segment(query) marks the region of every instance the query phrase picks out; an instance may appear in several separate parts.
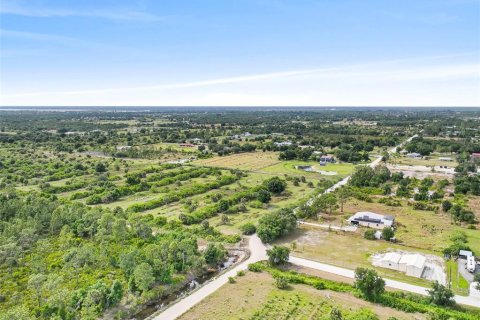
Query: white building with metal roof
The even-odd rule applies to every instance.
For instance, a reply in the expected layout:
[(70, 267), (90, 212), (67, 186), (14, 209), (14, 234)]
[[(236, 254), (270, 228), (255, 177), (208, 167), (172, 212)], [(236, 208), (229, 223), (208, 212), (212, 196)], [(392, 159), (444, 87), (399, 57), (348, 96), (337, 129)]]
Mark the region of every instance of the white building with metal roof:
[(417, 254), (404, 254), (406, 255), (402, 255), (402, 257), (399, 262), (399, 271), (405, 272), (407, 275), (415, 277), (421, 277), (425, 267), (426, 259), (423, 255)]
[(347, 220), (353, 225), (359, 225), (378, 229), (382, 229), (386, 227), (392, 227), (394, 223), (395, 219), (392, 215), (384, 215), (376, 213), (370, 212), (357, 212)]

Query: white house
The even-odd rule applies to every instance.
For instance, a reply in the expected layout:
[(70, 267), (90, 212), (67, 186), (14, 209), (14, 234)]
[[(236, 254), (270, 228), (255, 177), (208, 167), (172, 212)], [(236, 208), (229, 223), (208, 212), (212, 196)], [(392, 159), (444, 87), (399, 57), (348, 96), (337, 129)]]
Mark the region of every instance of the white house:
[(398, 264), (399, 268), (398, 270), (404, 272), (409, 276), (417, 277), (419, 278), (421, 277), (425, 267), (426, 259), (423, 255), (417, 254), (404, 254), (401, 258)]
[(392, 227), (394, 223), (395, 219), (392, 215), (382, 215), (377, 213), (369, 212), (358, 212), (354, 214), (356, 215), (351, 216), (348, 220), (352, 225), (359, 225), (378, 229), (382, 229), (386, 227)]
[(290, 141), (285, 141), (281, 142), (276, 142), (274, 143), (275, 145), (280, 147), (283, 146), (291, 146), (292, 144), (292, 142)]
[(407, 154), (407, 157), (415, 159), (421, 159), (422, 157), (423, 156), (419, 153), (411, 153)]

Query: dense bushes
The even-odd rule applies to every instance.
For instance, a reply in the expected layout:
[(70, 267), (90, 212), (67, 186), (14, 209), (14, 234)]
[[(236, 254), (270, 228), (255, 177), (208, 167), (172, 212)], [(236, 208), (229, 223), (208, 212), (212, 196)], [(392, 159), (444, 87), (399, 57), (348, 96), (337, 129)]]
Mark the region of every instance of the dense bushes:
[(285, 235), (294, 230), (297, 226), (297, 222), (296, 217), (292, 210), (288, 209), (281, 209), (281, 210), (266, 214), (260, 218), (257, 228), (257, 233), (260, 239), (265, 243), (269, 243), (281, 236)]
[[(0, 275), (2, 281), (2, 293), (4, 301), (0, 305), (0, 314), (9, 314), (13, 307), (20, 304), (26, 307), (32, 317), (46, 319), (97, 319), (107, 309), (119, 302), (128, 289), (132, 301), (141, 301), (140, 294), (146, 294), (154, 298), (161, 290), (154, 291), (155, 286), (162, 285), (169, 286), (183, 273), (200, 273), (205, 265), (205, 257), (198, 251), (196, 234), (179, 226), (169, 225), (149, 215), (142, 216), (134, 214), (127, 215), (122, 209), (113, 211), (97, 208), (90, 208), (78, 203), (64, 204), (32, 195), (22, 198), (14, 194), (0, 195)], [(153, 226), (158, 230), (156, 236), (152, 232)]]
[(210, 182), (205, 184), (193, 183), (174, 192), (168, 193), (160, 197), (146, 202), (140, 203), (136, 203), (132, 205), (128, 208), (128, 211), (136, 212), (140, 212), (156, 208), (161, 206), (167, 204), (178, 201), (182, 199), (193, 195), (198, 194), (204, 193), (210, 190), (217, 189), (225, 185), (231, 184), (237, 180), (237, 176), (223, 176), (216, 181)]
[(389, 180), (391, 176), (391, 174), (387, 167), (383, 166), (378, 166), (374, 169), (369, 166), (357, 166), (349, 181), (349, 185), (357, 187), (379, 187), (383, 183)]
[(187, 214), (182, 214), (178, 217), (182, 223), (188, 225), (199, 223), (206, 219), (214, 216), (219, 213), (224, 212), (228, 210), (234, 205), (239, 203), (242, 201), (248, 201), (260, 198), (265, 201), (265, 192), (269, 192), (262, 186), (258, 186), (239, 192), (238, 192), (231, 196), (224, 198), (220, 200), (216, 203), (210, 206), (206, 206), (191, 213)]

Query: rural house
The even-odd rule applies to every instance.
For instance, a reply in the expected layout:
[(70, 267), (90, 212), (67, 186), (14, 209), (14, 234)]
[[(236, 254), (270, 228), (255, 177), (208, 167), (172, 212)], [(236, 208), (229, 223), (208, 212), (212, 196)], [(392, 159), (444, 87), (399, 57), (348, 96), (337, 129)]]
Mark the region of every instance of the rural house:
[(359, 225), (378, 229), (382, 229), (386, 227), (392, 227), (394, 223), (395, 219), (392, 215), (383, 215), (371, 212), (358, 212), (354, 214), (356, 215), (351, 216), (348, 220), (352, 225)]

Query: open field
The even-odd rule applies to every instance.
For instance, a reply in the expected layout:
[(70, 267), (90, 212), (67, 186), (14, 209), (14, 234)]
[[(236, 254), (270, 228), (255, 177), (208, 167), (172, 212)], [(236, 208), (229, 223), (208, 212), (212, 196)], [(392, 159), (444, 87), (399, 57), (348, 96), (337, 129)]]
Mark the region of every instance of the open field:
[(244, 153), (238, 154), (234, 154), (226, 156), (216, 156), (212, 158), (196, 160), (193, 164), (216, 167), (237, 169), (241, 170), (256, 171), (281, 162), (278, 159), (278, 153), (272, 152), (263, 152), (259, 151), (257, 152)]
[[(307, 177), (324, 178), (335, 177), (341, 177), (349, 175), (353, 172), (354, 166), (353, 164), (345, 163), (338, 163), (328, 164), (325, 166), (320, 166), (318, 162), (314, 161), (299, 161), (292, 160), (288, 161), (283, 161), (277, 164), (266, 167), (261, 170), (261, 172), (280, 175), (285, 174), (300, 176), (303, 175)], [(294, 168), (298, 165), (307, 166), (311, 166), (317, 169), (330, 172), (334, 172), (337, 174), (335, 176), (323, 175), (319, 173), (315, 172), (308, 172)]]
[(414, 314), (409, 314), (389, 308), (379, 306), (354, 297), (348, 293), (341, 293), (324, 290), (320, 291), (306, 285), (291, 285), (288, 290), (280, 290), (275, 287), (273, 278), (268, 273), (256, 273), (248, 272), (244, 277), (236, 277), (236, 282), (232, 284), (228, 283), (183, 315), (179, 319), (183, 320), (192, 319), (258, 319), (313, 319), (328, 315), (333, 306), (340, 309), (344, 315), (352, 314), (363, 308), (369, 308), (382, 320), (393, 316), (399, 319), (425, 319), (424, 315)]
[[(296, 242), (296, 249), (292, 250), (292, 255), (338, 266), (354, 270), (357, 267), (363, 267), (374, 268), (371, 263), (370, 256), (375, 253), (391, 250), (407, 250), (404, 246), (399, 245), (383, 241), (374, 241), (363, 239), (362, 235), (342, 232), (329, 231), (309, 226), (302, 225), (292, 234), (276, 242), (291, 247), (292, 242)], [(392, 270), (374, 267), (383, 276), (393, 279), (423, 286), (431, 286), (427, 280), (407, 276), (403, 273)], [(421, 250), (416, 251), (432, 254), (432, 252)]]
[(446, 161), (438, 159), (441, 156), (433, 156), (428, 159), (416, 159), (405, 157), (395, 157), (391, 158), (388, 162), (394, 164), (408, 165), (415, 166), (425, 166), (429, 167), (436, 166), (446, 166), (450, 168), (457, 167), (458, 163), (455, 159), (455, 155), (446, 155), (446, 157), (452, 158), (452, 161)]
[(455, 228), (455, 226), (451, 224), (451, 220), (450, 216), (444, 213), (437, 213), (430, 211), (426, 211), (416, 210), (407, 205), (406, 201), (401, 201), (402, 207), (392, 207), (384, 204), (373, 202), (371, 203), (354, 199), (350, 199), (344, 206), (344, 218), (348, 218), (351, 215), (359, 211), (367, 211), (391, 215), (395, 217), (397, 224), (396, 237), (403, 245), (414, 248), (437, 251), (442, 250), (448, 242), (449, 237)]

